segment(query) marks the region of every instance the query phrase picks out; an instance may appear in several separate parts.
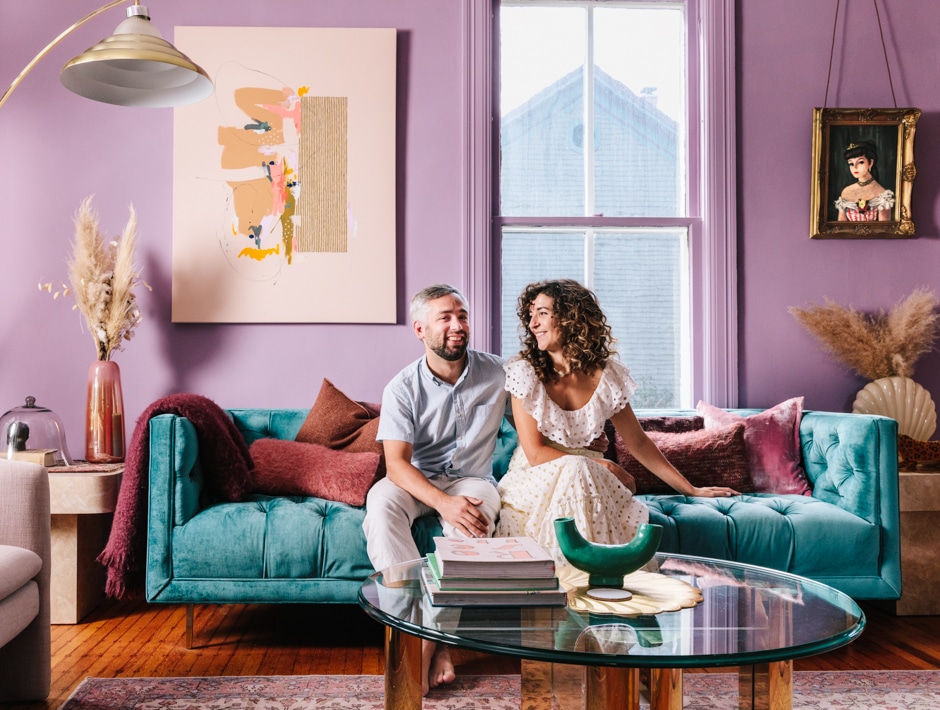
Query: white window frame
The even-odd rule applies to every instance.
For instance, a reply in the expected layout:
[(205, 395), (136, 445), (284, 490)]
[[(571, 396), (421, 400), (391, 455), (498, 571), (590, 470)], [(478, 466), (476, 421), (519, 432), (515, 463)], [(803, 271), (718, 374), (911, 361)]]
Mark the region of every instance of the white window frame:
[[(690, 224), (692, 331), (692, 400), (704, 400), (721, 407), (736, 407), (738, 399), (736, 212), (736, 141), (734, 0), (689, 0), (689, 11), (696, 14), (689, 26), (699, 27), (698, 60), (689, 63), (698, 69), (701, 89), (698, 110), (701, 123), (689, 139), (700, 141), (701, 166), (691, 165), (689, 170), (698, 170), (698, 181), (690, 181), (690, 206), (699, 200), (698, 214), (687, 220)], [(494, 93), (498, 87), (495, 75), (496, 19), (499, 0), (463, 0), (464, 124), (462, 207), (463, 282), (469, 299), (474, 348), (492, 352), (499, 346), (495, 329), (500, 315), (495, 286), (499, 278), (499, 227), (493, 220), (498, 165), (494, 140)], [(689, 37), (690, 49), (696, 46), (696, 38)]]

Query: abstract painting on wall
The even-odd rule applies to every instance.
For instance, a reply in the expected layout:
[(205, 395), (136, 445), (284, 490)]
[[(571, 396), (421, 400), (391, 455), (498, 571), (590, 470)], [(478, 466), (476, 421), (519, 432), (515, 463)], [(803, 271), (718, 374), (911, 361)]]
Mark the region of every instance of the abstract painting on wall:
[(199, 103), (174, 109), (172, 316), (174, 322), (255, 323), (394, 323), (396, 319), (396, 199), (395, 176), (396, 96), (396, 33), (395, 29), (316, 28), (176, 27), (175, 46), (198, 61), (214, 81), (215, 95)]

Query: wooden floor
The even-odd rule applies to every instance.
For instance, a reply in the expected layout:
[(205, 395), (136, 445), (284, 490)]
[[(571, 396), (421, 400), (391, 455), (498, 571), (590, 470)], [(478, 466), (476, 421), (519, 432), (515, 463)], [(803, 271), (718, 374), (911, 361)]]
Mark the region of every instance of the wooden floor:
[[(236, 605), (196, 607), (194, 649), (185, 648), (185, 607), (108, 601), (77, 625), (52, 626), (52, 690), (47, 703), (4, 705), (4, 710), (41, 710), (58, 708), (85, 677), (128, 677), (323, 674), (383, 674), (384, 629), (355, 606), (319, 605)], [(853, 644), (829, 653), (795, 661), (794, 670), (873, 670), (940, 669), (940, 617), (897, 617), (871, 604), (862, 604), (868, 621), (864, 633)], [(471, 674), (519, 673), (519, 661), (475, 652), (453, 651), (458, 673)]]

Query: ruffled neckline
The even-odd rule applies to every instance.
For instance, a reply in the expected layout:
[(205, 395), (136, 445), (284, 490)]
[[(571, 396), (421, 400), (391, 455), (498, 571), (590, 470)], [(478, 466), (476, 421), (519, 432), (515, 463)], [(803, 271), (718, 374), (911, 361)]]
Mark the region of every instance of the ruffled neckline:
[(592, 395), (585, 405), (575, 410), (566, 410), (552, 400), (530, 363), (518, 357), (506, 363), (506, 389), (522, 403), (523, 408), (536, 422), (540, 433), (562, 446), (575, 448), (588, 446), (603, 432), (606, 421), (609, 417), (625, 408), (636, 389), (636, 384), (627, 367), (617, 360), (608, 360)]

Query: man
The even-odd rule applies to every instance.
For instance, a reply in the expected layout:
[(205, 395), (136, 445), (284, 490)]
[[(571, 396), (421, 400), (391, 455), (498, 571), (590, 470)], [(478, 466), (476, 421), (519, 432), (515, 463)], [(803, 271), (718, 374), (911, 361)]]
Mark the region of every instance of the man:
[[(425, 355), (401, 371), (384, 389), (377, 439), (383, 442), (388, 475), (373, 486), (367, 496), (364, 526), (370, 560), (377, 571), (421, 556), (411, 535), (411, 523), (419, 516), (436, 513), (447, 536), (482, 537), (492, 535), (501, 504), (492, 473), (492, 460), (499, 428), (508, 403), (501, 357), (468, 349), (470, 332), (467, 301), (457, 289), (444, 283), (423, 288), (412, 300), (410, 313), (414, 332), (424, 345)], [(424, 640), (422, 650), (422, 693), (456, 678), (447, 647)]]

